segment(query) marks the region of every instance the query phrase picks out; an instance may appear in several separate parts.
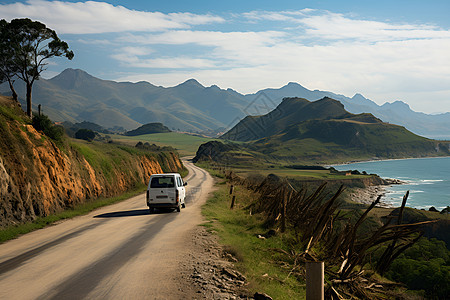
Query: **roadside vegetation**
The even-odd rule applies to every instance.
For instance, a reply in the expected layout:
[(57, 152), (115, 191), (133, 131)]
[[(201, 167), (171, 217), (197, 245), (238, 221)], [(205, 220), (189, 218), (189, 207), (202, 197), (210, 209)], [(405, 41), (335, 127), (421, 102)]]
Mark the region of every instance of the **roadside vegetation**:
[[(428, 218), (418, 222), (411, 219), (411, 209), (403, 208), (395, 210), (360, 206), (340, 208), (340, 192), (336, 189), (331, 194), (314, 189), (299, 194), (275, 185), (271, 188), (265, 183), (256, 184), (254, 179), (247, 179), (209, 169), (220, 176), (218, 188), (214, 195), (203, 208), (203, 213), (209, 221), (204, 225), (218, 234), (226, 252), (235, 260), (236, 267), (247, 276), (250, 284), (248, 289), (264, 291), (275, 299), (300, 299), (305, 297), (305, 262), (312, 260), (324, 260), (326, 268), (326, 291), (328, 299), (410, 299), (424, 297), (434, 299), (445, 299), (450, 292), (450, 253), (444, 242), (422, 236), (423, 226), (432, 225), (436, 222)], [(272, 184), (278, 180), (272, 176), (267, 177)], [(230, 208), (234, 196), (235, 200), (233, 209)], [(230, 195), (231, 184), (235, 187)]]
[(177, 150), (181, 157), (186, 156), (194, 156), (200, 145), (209, 141), (214, 140), (210, 138), (192, 135), (174, 132), (167, 133), (159, 133), (149, 134), (134, 136), (114, 135), (110, 135), (113, 140), (119, 142), (128, 144), (133, 145), (140, 141), (146, 142), (160, 146), (171, 146)]
[(230, 187), (226, 180), (222, 180), (218, 189), (203, 207), (203, 213), (208, 221), (204, 226), (211, 232), (217, 233), (220, 238), (220, 242), (224, 247), (225, 254), (233, 260), (237, 269), (245, 275), (250, 283), (249, 289), (255, 291), (261, 291), (269, 295), (274, 299), (305, 299), (305, 283), (303, 279), (291, 275), (289, 266), (281, 258), (281, 254), (272, 250), (275, 249), (289, 250), (284, 236), (278, 235), (268, 238), (258, 238), (269, 232), (262, 215), (251, 215), (246, 206), (254, 200), (255, 194), (242, 187), (235, 187), (234, 194), (237, 200), (234, 209), (230, 209), (231, 197), (229, 193)]

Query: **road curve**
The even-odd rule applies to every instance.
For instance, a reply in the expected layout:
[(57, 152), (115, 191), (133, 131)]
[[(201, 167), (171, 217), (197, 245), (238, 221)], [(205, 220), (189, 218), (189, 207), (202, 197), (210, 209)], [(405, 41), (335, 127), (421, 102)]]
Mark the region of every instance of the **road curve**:
[(50, 227), (30, 233), (0, 245), (0, 299), (183, 299), (182, 286), (189, 283), (177, 282), (180, 263), (187, 252), (186, 246), (193, 230), (202, 220), (200, 209), (213, 185), (213, 180), (207, 172), (184, 160), (184, 164), (189, 170), (189, 174), (184, 180), (188, 182), (186, 208), (179, 212), (159, 212), (150, 215), (146, 206), (145, 193), (116, 204), (96, 210), (87, 215), (71, 219)]

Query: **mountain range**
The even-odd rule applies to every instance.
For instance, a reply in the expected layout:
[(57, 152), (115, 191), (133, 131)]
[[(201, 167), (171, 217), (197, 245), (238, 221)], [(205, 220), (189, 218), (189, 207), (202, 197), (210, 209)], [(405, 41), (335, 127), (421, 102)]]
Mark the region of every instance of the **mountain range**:
[(405, 103), (401, 101), (396, 101), (391, 103), (387, 102), (382, 105), (379, 105), (358, 93), (351, 98), (343, 95), (327, 91), (322, 91), (316, 90), (312, 91), (305, 88), (297, 83), (291, 82), (286, 85), (278, 89), (266, 89), (244, 96), (250, 101), (258, 98), (267, 98), (277, 105), (286, 97), (298, 97), (313, 101), (327, 97), (340, 101), (348, 112), (355, 114), (364, 113), (370, 113), (385, 122), (403, 126), (414, 133), (426, 137), (436, 139), (450, 139), (450, 132), (448, 129), (450, 125), (450, 112), (432, 115), (414, 111)]
[[(196, 156), (196, 160), (210, 159), (224, 163), (245, 165), (252, 164), (275, 164), (302, 163), (306, 164), (317, 163), (325, 164), (332, 163), (340, 163), (351, 160), (384, 159), (433, 156), (448, 156), (450, 152), (450, 142), (433, 140), (416, 135), (402, 126), (386, 123), (369, 113), (353, 114), (345, 110), (344, 106), (341, 102), (327, 97), (314, 101), (310, 101), (303, 98), (286, 98), (273, 110), (266, 114), (258, 116), (247, 116), (221, 137), (225, 143), (216, 141), (201, 145)], [(246, 143), (229, 143), (233, 141)]]
[[(382, 121), (404, 126), (414, 133), (433, 138), (450, 138), (450, 113), (431, 115), (413, 111), (403, 102), (386, 103), (381, 106), (357, 93), (351, 98), (330, 92), (317, 90), (311, 91), (298, 84), (292, 82), (278, 89), (265, 89), (253, 94), (241, 94), (231, 89), (221, 89), (215, 85), (206, 88), (193, 78), (173, 87), (160, 87), (147, 82), (132, 83), (104, 80), (94, 77), (79, 69), (67, 69), (51, 79), (41, 79), (33, 85), (33, 101), (34, 109), (41, 103), (44, 112), (54, 121), (68, 121), (73, 123), (87, 121), (96, 123), (106, 128), (128, 130), (134, 129), (146, 123), (159, 122), (174, 130), (195, 132), (208, 131), (224, 132), (231, 128), (247, 115), (263, 115), (273, 110), (286, 97), (298, 97), (313, 101), (327, 97), (339, 100), (349, 113), (371, 113)], [(25, 85), (18, 81), (15, 86), (19, 96), (25, 95)], [(9, 86), (4, 83), (0, 87), (0, 94), (10, 95)]]

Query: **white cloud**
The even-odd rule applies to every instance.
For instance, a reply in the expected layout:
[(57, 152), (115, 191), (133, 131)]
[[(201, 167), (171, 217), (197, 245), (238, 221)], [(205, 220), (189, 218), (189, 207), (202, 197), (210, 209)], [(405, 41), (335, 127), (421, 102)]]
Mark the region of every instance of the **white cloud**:
[(330, 40), (355, 39), (357, 40), (377, 42), (387, 40), (419, 39), (440, 38), (450, 38), (450, 31), (440, 29), (435, 26), (420, 24), (399, 24), (376, 21), (356, 19), (348, 17), (342, 14), (334, 13), (327, 11), (322, 11), (311, 9), (304, 9), (299, 11), (283, 11), (279, 12), (263, 11), (254, 11), (242, 14), (243, 17), (252, 21), (258, 20), (291, 22), (298, 25), (297, 29), (308, 38), (315, 37)]
[(141, 56), (148, 55), (153, 52), (153, 50), (149, 48), (145, 47), (134, 47), (128, 46), (130, 47), (123, 47), (121, 50), (122, 53), (126, 53), (129, 55)]
[(441, 30), (433, 26), (427, 25), (397, 24), (391, 24), (383, 22), (351, 19), (340, 14), (333, 13), (304, 17), (296, 21), (304, 25), (306, 34), (310, 36), (314, 36), (332, 40), (353, 39), (376, 42), (390, 40), (419, 39), (442, 38), (450, 38), (450, 32), (447, 30)]
[(77, 39), (76, 42), (78, 42), (82, 44), (93, 45), (112, 45), (113, 43), (112, 41), (104, 39)]
[[(263, 49), (273, 47), (282, 42), (286, 33), (278, 32), (231, 32), (193, 31), (179, 30), (181, 31), (169, 31), (159, 34), (129, 34), (119, 39), (122, 42), (129, 44), (156, 45), (187, 45), (203, 46), (203, 59), (193, 58), (188, 59), (186, 53), (181, 61), (178, 57), (172, 57), (173, 60), (179, 62), (173, 64), (167, 63), (171, 58), (165, 58), (165, 63), (157, 63), (161, 66), (167, 65), (171, 68), (179, 64), (185, 67), (190, 65), (199, 67), (204, 66), (208, 68), (214, 65), (222, 65), (222, 67), (227, 69), (235, 67), (250, 66), (256, 66), (264, 62), (266, 53)], [(118, 55), (114, 55), (113, 58), (126, 63), (130, 63), (129, 57), (122, 54)], [(141, 61), (141, 66), (146, 65), (151, 66), (151, 64)], [(180, 63), (191, 59), (191, 63)], [(133, 66), (139, 61), (133, 60)]]
[(189, 69), (193, 68), (198, 69), (213, 68), (218, 66), (213, 61), (206, 59), (186, 57), (166, 58), (143, 59), (136, 56), (125, 56), (122, 54), (113, 55), (114, 58), (126, 64), (127, 67), (143, 68), (162, 69)]
[(284, 21), (297, 22), (297, 17), (304, 17), (311, 13), (315, 12), (317, 10), (313, 9), (306, 8), (298, 11), (282, 11), (278, 12), (268, 11), (252, 11), (247, 13), (243, 13), (242, 16), (252, 21), (260, 20), (275, 21)]
[(242, 45), (256, 47), (274, 44), (284, 41), (279, 38), (285, 37), (287, 33), (274, 31), (252, 32), (231, 32), (207, 31), (175, 30), (177, 31), (167, 31), (163, 33), (153, 34), (129, 34), (119, 39), (120, 41), (125, 42), (141, 44), (162, 44), (171, 45), (196, 44), (205, 46), (230, 47), (234, 45)]
[(192, 25), (215, 23), (225, 21), (221, 17), (210, 15), (199, 15), (188, 13), (178, 13), (164, 14), (160, 12), (150, 12), (131, 10), (121, 6), (114, 6), (108, 3), (91, 1), (73, 3), (60, 1), (30, 0), (24, 3), (0, 4), (0, 11), (2, 18), (9, 20), (16, 18), (26, 17), (34, 20), (38, 20), (42, 22), (59, 33), (84, 34), (115, 32), (138, 31), (158, 31), (177, 28), (188, 28)]

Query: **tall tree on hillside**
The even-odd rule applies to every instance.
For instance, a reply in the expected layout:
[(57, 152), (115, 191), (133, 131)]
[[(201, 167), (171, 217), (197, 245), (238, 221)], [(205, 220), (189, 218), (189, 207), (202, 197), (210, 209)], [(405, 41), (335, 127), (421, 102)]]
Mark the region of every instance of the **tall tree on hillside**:
[[(71, 60), (74, 55), (72, 51), (70, 51), (67, 43), (59, 39), (55, 31), (49, 28), (47, 28), (45, 24), (25, 18), (23, 19), (15, 19), (6, 25), (7, 29), (5, 32), (9, 43), (13, 51), (13, 56), (9, 58), (9, 62), (17, 71), (17, 77), (23, 80), (26, 84), (26, 92), (27, 112), (28, 116), (32, 117), (32, 87), (35, 80), (39, 79), (40, 75), (45, 69), (47, 59), (57, 56), (64, 56)], [(0, 44), (4, 44), (3, 40)]]
[(0, 84), (7, 81), (11, 90), (13, 99), (17, 101), (18, 97), (13, 85), (18, 71), (16, 66), (13, 64), (14, 50), (11, 46), (11, 36), (9, 33), (8, 23), (4, 20), (0, 20)]

